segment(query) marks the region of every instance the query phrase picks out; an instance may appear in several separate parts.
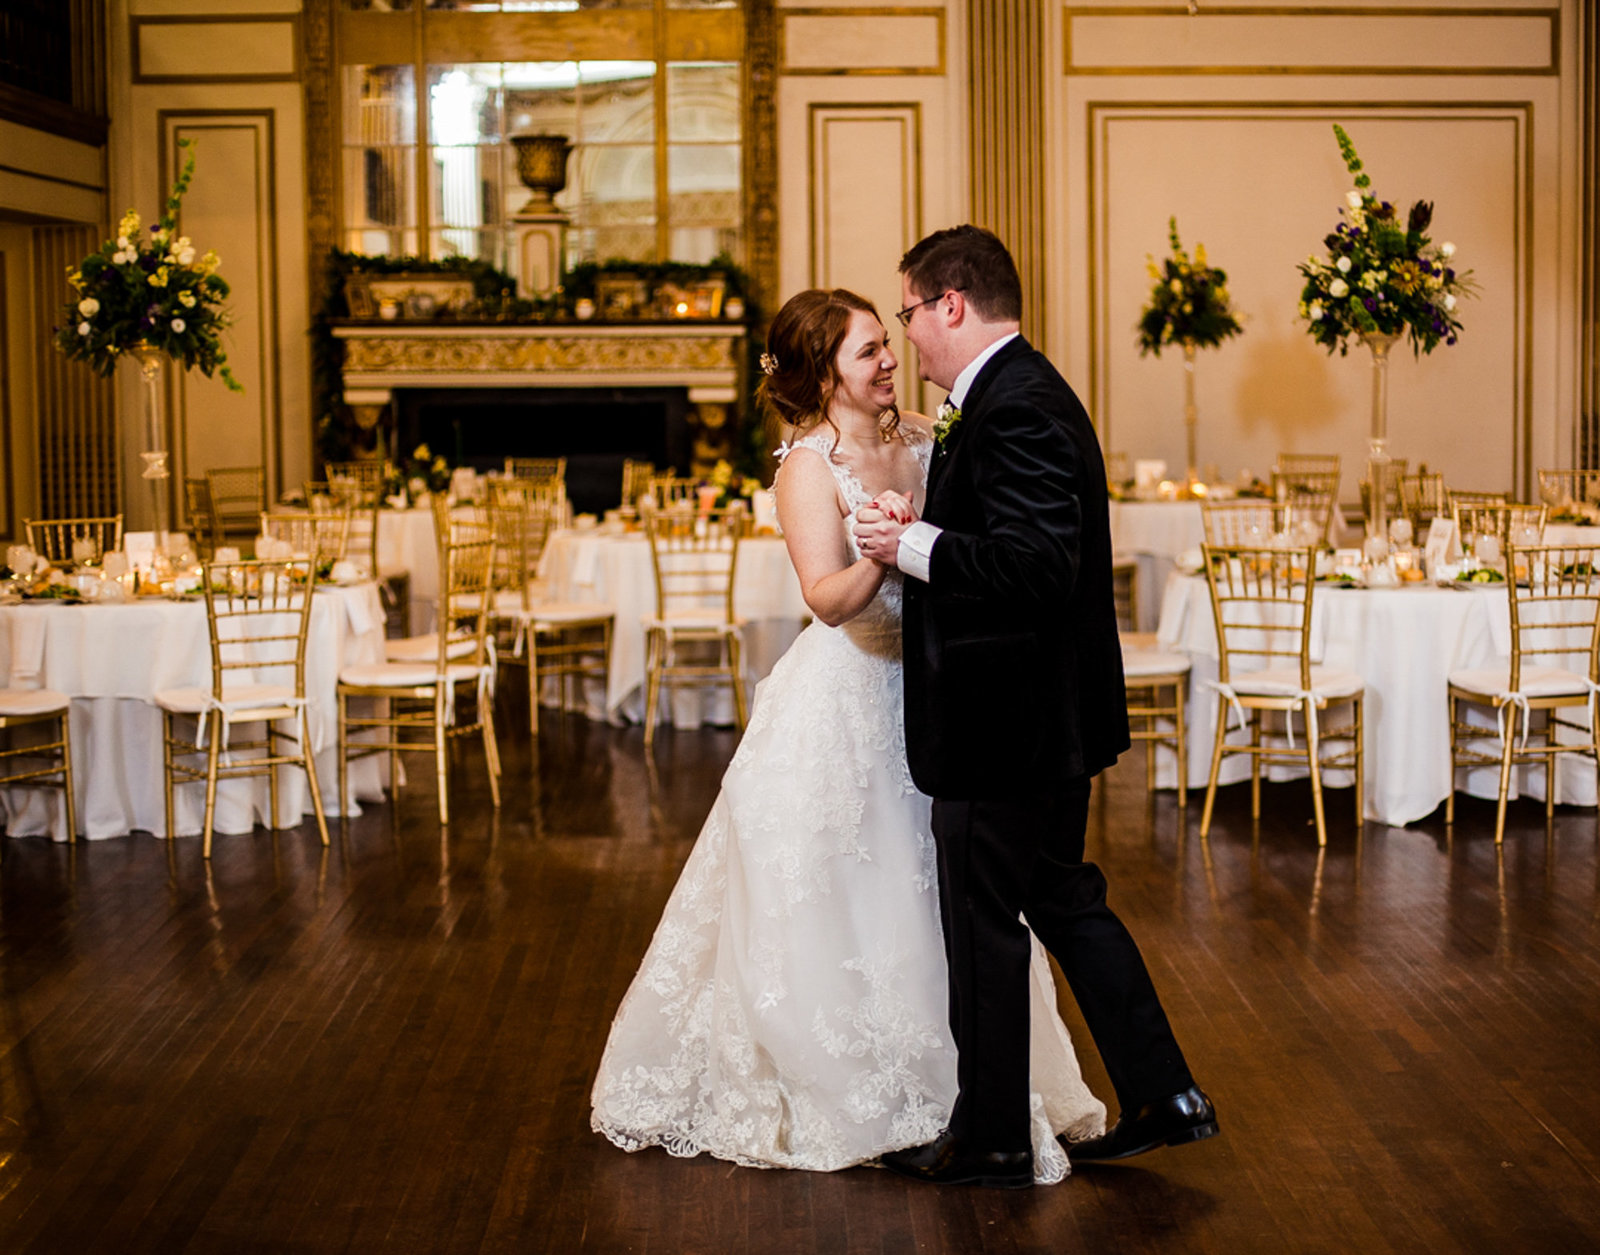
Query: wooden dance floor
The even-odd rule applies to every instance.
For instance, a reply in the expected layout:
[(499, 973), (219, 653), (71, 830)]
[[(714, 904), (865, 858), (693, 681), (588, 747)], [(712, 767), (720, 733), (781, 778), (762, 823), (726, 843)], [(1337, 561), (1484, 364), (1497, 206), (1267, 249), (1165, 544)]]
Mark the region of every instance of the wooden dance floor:
[[(731, 732), (662, 733), (651, 780), (638, 732), (548, 716), (535, 751), (519, 710), (506, 709), (506, 805), (491, 812), (478, 755), (464, 746), (454, 772), (460, 820), (441, 834), (425, 765), (397, 806), (374, 808), (322, 850), (312, 828), (220, 838), (209, 869), (194, 838), (168, 845), (145, 834), (73, 847), (5, 838), (0, 859), (0, 1253), (613, 1252), (666, 1255), (772, 1252), (1547, 1252), (1600, 1250), (1600, 877), (1594, 812), (1562, 811), (1548, 830), (1539, 803), (1514, 803), (1503, 853), (1492, 844), (1493, 806), (1464, 798), (1453, 834), (1439, 816), (1412, 829), (1351, 828), (1347, 793), (1331, 794), (1328, 851), (1315, 847), (1306, 785), (1268, 786), (1266, 818), (1252, 826), (1246, 785), (1225, 789), (1210, 842), (1198, 840), (1199, 796), (1183, 817), (1170, 794), (1147, 798), (1139, 750), (1105, 780), (1096, 799), (1089, 845), (1145, 955), (1196, 1073), (1217, 1103), (1224, 1136), (1021, 1193), (920, 1186), (868, 1168), (829, 1176), (739, 1169), (721, 1162), (619, 1152), (588, 1130), (588, 1092), (609, 1021), (710, 802), (734, 742)], [(1069, 1008), (1090, 1083), (1107, 1095), (1102, 1068)]]

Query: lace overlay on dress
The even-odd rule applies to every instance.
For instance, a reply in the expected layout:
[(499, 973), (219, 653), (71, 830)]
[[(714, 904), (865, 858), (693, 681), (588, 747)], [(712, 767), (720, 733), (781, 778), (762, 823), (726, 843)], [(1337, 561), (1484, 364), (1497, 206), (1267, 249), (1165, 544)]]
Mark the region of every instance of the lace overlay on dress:
[[(750, 1166), (835, 1170), (933, 1139), (946, 1124), (956, 1091), (929, 801), (914, 789), (906, 763), (900, 664), (900, 578), (892, 572), (867, 610), (839, 628), (813, 622), (757, 688), (750, 721), (639, 970), (616, 1016), (593, 1090), (593, 1127), (625, 1150), (657, 1145), (676, 1155), (708, 1154)], [(1049, 969), (1036, 945), (1033, 1050), (1035, 1170), (1039, 1181), (1059, 1180), (1069, 1170), (1054, 1133), (1087, 1138), (1104, 1127), (1104, 1107), (1084, 1088), (1065, 1028), (1054, 1013)], [(850, 466), (830, 456), (831, 430), (796, 440), (828, 457), (843, 498), (853, 512), (869, 498)], [(914, 428), (907, 433), (926, 473), (932, 442)]]

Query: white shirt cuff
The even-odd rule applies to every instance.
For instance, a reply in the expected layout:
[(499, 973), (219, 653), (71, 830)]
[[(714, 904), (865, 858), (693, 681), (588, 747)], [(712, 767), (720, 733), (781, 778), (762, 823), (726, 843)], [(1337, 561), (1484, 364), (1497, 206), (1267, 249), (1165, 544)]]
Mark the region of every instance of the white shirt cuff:
[(942, 533), (942, 529), (925, 521), (920, 520), (911, 524), (902, 532), (898, 544), (896, 563), (901, 572), (928, 583), (933, 546)]

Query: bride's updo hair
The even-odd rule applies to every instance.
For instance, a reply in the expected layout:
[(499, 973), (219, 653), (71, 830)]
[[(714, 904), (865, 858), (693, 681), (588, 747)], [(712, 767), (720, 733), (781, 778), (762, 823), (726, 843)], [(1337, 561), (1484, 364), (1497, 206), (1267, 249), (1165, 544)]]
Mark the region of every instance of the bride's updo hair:
[[(854, 312), (865, 312), (882, 322), (872, 301), (846, 289), (807, 289), (789, 299), (774, 318), (767, 333), (766, 350), (761, 359), (764, 376), (757, 390), (757, 400), (770, 420), (800, 434), (825, 421), (839, 433), (827, 410), (840, 381), (835, 362)], [(890, 407), (882, 418), (881, 431), (887, 441), (899, 427), (898, 407)]]

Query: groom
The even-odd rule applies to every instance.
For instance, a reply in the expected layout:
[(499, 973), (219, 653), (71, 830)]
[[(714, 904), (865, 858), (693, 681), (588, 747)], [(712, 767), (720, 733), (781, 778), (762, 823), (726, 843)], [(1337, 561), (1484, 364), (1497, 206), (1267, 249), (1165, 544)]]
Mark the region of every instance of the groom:
[(900, 262), (905, 307), (898, 315), (919, 355), (922, 377), (946, 390), (922, 520), (905, 524), (900, 508), (863, 508), (854, 527), (863, 553), (904, 571), (904, 663), (907, 748), (914, 782), (932, 798), (959, 1088), (949, 1127), (934, 1143), (883, 1157), (886, 1167), (926, 1181), (1024, 1188), (1033, 1181), (1029, 1105), (1029, 927), (1059, 962), (1099, 1049), (1121, 1106), (1121, 1118), (1105, 1136), (1067, 1148), (1072, 1162), (1116, 1159), (1212, 1136), (1218, 1129), (1214, 1108), (1190, 1076), (1135, 942), (1105, 901), (1106, 882), (1096, 865), (1083, 862), (1091, 779), (1129, 746), (1121, 657), (1114, 612), (1105, 470), (1092, 424), (1074, 393), (1045, 357), (1019, 336), (1022, 288), (1005, 244), (989, 231), (966, 225), (935, 233), (914, 246)]

